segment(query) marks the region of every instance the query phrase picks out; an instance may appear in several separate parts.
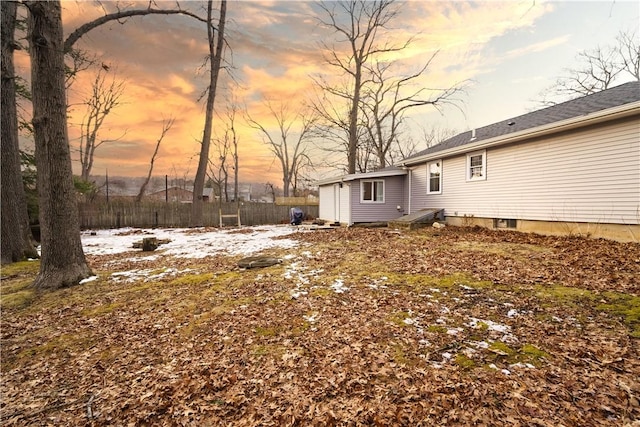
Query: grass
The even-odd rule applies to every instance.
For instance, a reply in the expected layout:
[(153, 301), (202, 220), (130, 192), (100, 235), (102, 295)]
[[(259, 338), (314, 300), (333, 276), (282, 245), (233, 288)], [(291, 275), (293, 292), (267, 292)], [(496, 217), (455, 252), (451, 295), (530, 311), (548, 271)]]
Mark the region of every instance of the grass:
[(36, 291), (30, 287), (39, 269), (40, 261), (22, 261), (2, 266), (1, 274), (2, 278), (0, 282), (0, 309), (18, 309), (27, 307), (36, 299)]
[(540, 299), (543, 306), (550, 307), (554, 307), (559, 304), (576, 309), (579, 308), (589, 307), (594, 310), (618, 317), (630, 330), (629, 336), (636, 338), (640, 338), (640, 297), (623, 293), (607, 291), (607, 292), (598, 293), (589, 290), (559, 285), (551, 286), (536, 286), (536, 296)]

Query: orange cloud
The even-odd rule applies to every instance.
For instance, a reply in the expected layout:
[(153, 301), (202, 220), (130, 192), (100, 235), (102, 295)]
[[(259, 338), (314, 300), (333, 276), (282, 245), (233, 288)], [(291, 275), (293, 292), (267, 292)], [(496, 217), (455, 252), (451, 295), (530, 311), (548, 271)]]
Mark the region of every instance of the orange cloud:
[[(77, 47), (97, 55), (99, 60), (127, 81), (123, 104), (113, 111), (105, 122), (100, 138), (109, 139), (122, 138), (114, 143), (106, 143), (97, 150), (94, 171), (101, 174), (107, 167), (112, 175), (145, 175), (164, 118), (175, 117), (175, 124), (162, 143), (153, 174), (181, 175), (187, 170), (194, 177), (204, 122), (204, 101), (197, 102), (207, 87), (207, 68), (203, 67), (208, 52), (204, 25), (190, 18), (175, 16), (148, 16), (128, 19), (124, 24), (112, 23), (93, 30), (79, 41)], [(277, 1), (229, 2), (227, 67), (239, 83), (236, 87), (226, 75), (222, 75), (215, 107), (222, 112), (229, 97), (239, 100), (252, 118), (273, 129), (273, 118), (264, 107), (265, 100), (288, 103), (298, 109), (314, 94), (314, 84), (309, 76), (332, 72), (322, 61), (321, 40), (331, 44), (332, 33), (319, 27), (313, 16), (317, 12), (312, 3)], [(401, 15), (386, 36), (392, 45), (414, 38), (410, 47), (402, 51), (385, 55), (382, 59), (394, 62), (399, 74), (418, 70), (437, 49), (439, 54), (419, 84), (430, 87), (443, 87), (468, 79), (499, 66), (507, 58), (488, 55), (482, 49), (491, 40), (518, 29), (534, 27), (537, 20), (553, 9), (549, 3), (513, 2), (481, 2), (477, 3), (412, 1), (401, 4)], [(258, 133), (239, 116), (236, 123), (240, 142), (240, 175), (243, 180), (281, 182), (279, 167)], [(111, 2), (65, 2), (63, 16), (66, 33), (114, 8)], [(85, 71), (79, 75), (69, 93), (71, 142), (77, 146), (79, 139), (78, 127), (84, 113), (81, 104), (89, 91), (94, 71)], [(201, 14), (200, 3), (182, 2), (183, 6)], [(222, 120), (217, 116), (214, 120), (215, 133), (219, 134), (223, 128)], [(542, 49), (564, 40), (558, 39), (528, 49)], [(24, 70), (28, 66), (23, 56), (17, 64)], [(158, 2), (158, 7), (173, 7), (172, 2)], [(131, 2), (133, 6), (148, 7), (146, 2)]]

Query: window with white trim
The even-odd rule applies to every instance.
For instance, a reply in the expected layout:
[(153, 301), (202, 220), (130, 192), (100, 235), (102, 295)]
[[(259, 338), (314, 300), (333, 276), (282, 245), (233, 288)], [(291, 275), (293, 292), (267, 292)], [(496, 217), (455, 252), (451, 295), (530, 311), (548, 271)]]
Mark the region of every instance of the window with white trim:
[(466, 179), (467, 181), (486, 180), (486, 150), (482, 150), (484, 151), (480, 151), (467, 154), (467, 168)]
[(361, 202), (366, 203), (384, 203), (384, 180), (362, 180), (361, 183)]
[(442, 160), (436, 160), (438, 161), (431, 162), (427, 164), (428, 182), (427, 194), (440, 194), (442, 190)]

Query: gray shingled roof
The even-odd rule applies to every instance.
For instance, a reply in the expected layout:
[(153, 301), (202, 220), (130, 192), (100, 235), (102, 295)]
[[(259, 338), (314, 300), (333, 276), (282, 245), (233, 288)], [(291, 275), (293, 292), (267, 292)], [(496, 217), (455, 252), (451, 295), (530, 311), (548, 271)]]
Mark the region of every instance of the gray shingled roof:
[(619, 106), (640, 100), (640, 82), (635, 81), (623, 84), (613, 88), (552, 106), (476, 129), (476, 138), (471, 142), (472, 130), (457, 135), (437, 145), (422, 151), (403, 160), (408, 160), (470, 143), (497, 137), (537, 127)]

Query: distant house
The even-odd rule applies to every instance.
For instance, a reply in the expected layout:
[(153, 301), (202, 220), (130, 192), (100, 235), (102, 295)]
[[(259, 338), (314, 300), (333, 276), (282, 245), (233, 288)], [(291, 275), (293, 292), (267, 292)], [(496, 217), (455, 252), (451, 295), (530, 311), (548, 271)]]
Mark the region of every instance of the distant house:
[[(148, 194), (148, 197), (157, 200), (165, 200), (170, 202), (191, 203), (193, 200), (193, 187), (181, 188), (183, 187), (172, 186), (165, 189)], [(209, 202), (213, 200), (213, 188), (203, 188), (203, 202)]]
[(393, 166), (376, 172), (340, 176), (319, 182), (320, 219), (350, 225), (360, 222), (389, 221), (427, 209), (441, 209), (447, 224), (476, 224), (488, 227), (507, 228), (551, 234), (575, 233), (633, 241), (640, 240), (640, 82), (631, 82), (620, 86), (459, 134), (435, 146), (404, 159)]
[[(238, 183), (238, 201), (252, 201), (252, 185), (248, 184)], [(235, 192), (235, 187), (232, 183), (227, 186), (227, 194), (230, 201), (236, 201)]]

